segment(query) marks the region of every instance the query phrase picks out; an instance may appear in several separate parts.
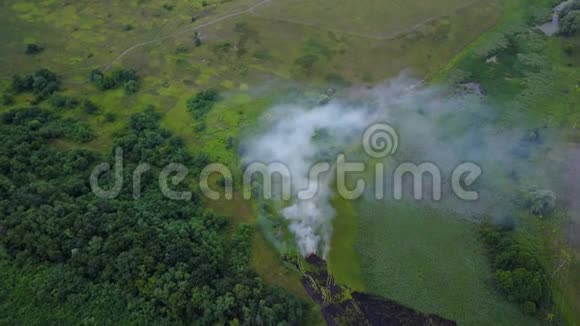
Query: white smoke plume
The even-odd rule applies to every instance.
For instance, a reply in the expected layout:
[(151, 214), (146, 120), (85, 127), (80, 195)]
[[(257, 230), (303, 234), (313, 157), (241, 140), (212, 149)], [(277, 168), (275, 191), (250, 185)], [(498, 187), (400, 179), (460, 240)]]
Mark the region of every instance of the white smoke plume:
[[(459, 163), (467, 161), (476, 162), (486, 171), (491, 171), (493, 182), (481, 184), (481, 198), (480, 202), (459, 205), (453, 200), (436, 203), (441, 207), (464, 213), (467, 206), (474, 214), (507, 215), (514, 204), (512, 198), (497, 191), (499, 186), (504, 190), (506, 182), (513, 183), (513, 189), (527, 187), (531, 180), (545, 182), (551, 171), (545, 167), (552, 165), (552, 170), (558, 167), (543, 157), (538, 161), (534, 155), (541, 150), (543, 154), (550, 153), (551, 148), (546, 135), (534, 134), (527, 139), (528, 128), (519, 129), (511, 125), (499, 127), (496, 111), (483, 103), (477, 93), (470, 96), (457, 96), (439, 89), (419, 86), (422, 82), (402, 76), (371, 89), (350, 90), (343, 100), (336, 100), (324, 105), (281, 104), (270, 109), (261, 122), (261, 131), (244, 144), (243, 161), (245, 165), (255, 161), (268, 162), (280, 162), (286, 165), (291, 173), (292, 201), (284, 203), (279, 212), (288, 222), (290, 231), (294, 234), (298, 247), (303, 255), (315, 253), (326, 257), (329, 251), (332, 232), (332, 222), (335, 212), (330, 202), (332, 195), (332, 172), (320, 180), (309, 180), (309, 173), (312, 166), (321, 160), (334, 161), (336, 156), (324, 158), (324, 153), (332, 152), (336, 154), (358, 141), (366, 128), (377, 122), (387, 122), (396, 127), (401, 139), (400, 149), (394, 161), (434, 162), (445, 174)], [(319, 182), (318, 192), (312, 199), (300, 200), (297, 194), (313, 182)], [(332, 143), (317, 141), (316, 136), (322, 131), (332, 139)]]
[[(291, 178), (293, 201), (291, 205), (283, 209), (281, 213), (290, 223), (289, 227), (295, 236), (300, 250), (303, 254), (317, 253), (324, 256), (328, 253), (332, 229), (332, 220), (336, 214), (329, 202), (331, 195), (330, 185), (331, 179), (329, 173), (319, 180), (309, 180), (310, 169), (320, 157), (320, 153), (325, 151), (324, 145), (315, 141), (313, 137), (322, 130), (332, 136), (334, 143), (337, 147), (343, 147), (354, 137), (359, 137), (364, 128), (371, 122), (371, 115), (368, 110), (358, 107), (346, 107), (338, 102), (329, 104), (308, 109), (297, 105), (281, 105), (272, 109), (263, 123), (269, 126), (268, 130), (251, 141), (246, 148), (250, 149), (243, 158), (246, 163), (254, 161), (271, 162), (281, 162), (286, 165), (291, 173)], [(319, 182), (317, 194), (311, 199), (302, 200), (297, 198), (298, 191), (307, 189), (311, 182)]]

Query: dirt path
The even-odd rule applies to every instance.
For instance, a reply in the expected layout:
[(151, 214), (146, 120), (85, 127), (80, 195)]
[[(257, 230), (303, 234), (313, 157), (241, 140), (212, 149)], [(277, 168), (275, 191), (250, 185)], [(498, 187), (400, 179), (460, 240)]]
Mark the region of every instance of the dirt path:
[(153, 43), (160, 42), (179, 35), (206, 27), (231, 18), (242, 15), (246, 13), (253, 13), (254, 9), (267, 3), (272, 0), (263, 0), (247, 8), (222, 16), (201, 24), (183, 29), (161, 37), (156, 38), (136, 44), (130, 47), (125, 50), (120, 54), (109, 64), (103, 70), (106, 71), (113, 65), (121, 59), (136, 49)]

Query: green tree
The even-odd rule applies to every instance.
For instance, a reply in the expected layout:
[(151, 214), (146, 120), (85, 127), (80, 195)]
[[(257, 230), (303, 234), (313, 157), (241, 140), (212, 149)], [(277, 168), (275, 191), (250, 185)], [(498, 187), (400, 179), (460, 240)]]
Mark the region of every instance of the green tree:
[(562, 18), (560, 22), (560, 26), (559, 33), (565, 36), (572, 36), (577, 34), (580, 30), (580, 10), (572, 10)]

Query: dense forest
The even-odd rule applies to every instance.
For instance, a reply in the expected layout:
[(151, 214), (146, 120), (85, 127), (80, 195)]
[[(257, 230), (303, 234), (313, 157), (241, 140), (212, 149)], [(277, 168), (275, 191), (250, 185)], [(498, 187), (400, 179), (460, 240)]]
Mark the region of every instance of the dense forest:
[[(115, 199), (101, 199), (92, 193), (88, 178), (92, 168), (100, 162), (110, 160), (84, 149), (60, 150), (55, 144), (56, 139), (80, 143), (90, 140), (92, 134), (89, 127), (76, 120), (59, 117), (58, 110), (31, 106), (11, 110), (1, 115), (0, 172), (0, 240), (3, 246), (2, 275), (9, 278), (0, 291), (0, 301), (13, 293), (18, 271), (36, 285), (34, 302), (54, 304), (51, 314), (58, 311), (57, 306), (87, 307), (93, 302), (107, 303), (125, 315), (105, 315), (106, 320), (92, 320), (92, 323), (127, 321), (168, 322), (211, 324), (228, 322), (253, 325), (298, 324), (305, 318), (306, 305), (283, 290), (267, 286), (249, 267), (251, 226), (229, 227), (227, 219), (204, 210), (195, 195), (188, 201), (172, 201), (163, 196), (156, 182), (159, 169), (170, 162), (178, 162), (192, 169), (201, 167), (207, 160), (204, 155), (192, 156), (184, 148), (183, 141), (159, 127), (160, 116), (152, 107), (132, 116), (126, 129), (115, 137), (115, 144), (124, 150), (124, 188)], [(15, 91), (31, 91), (38, 95), (39, 102), (58, 89), (58, 82), (48, 88), (15, 76)], [(151, 165), (151, 171), (144, 174), (138, 199), (131, 186), (132, 172), (141, 161)], [(21, 322), (15, 313), (1, 313), (0, 322), (10, 324)], [(50, 313), (44, 316), (50, 322), (78, 320), (63, 318), (52, 320)], [(69, 315), (82, 314), (82, 309), (68, 311)], [(101, 178), (103, 184), (113, 176), (109, 173)], [(54, 75), (43, 70), (41, 77)], [(184, 181), (180, 186), (184, 189), (190, 188)], [(0, 306), (0, 312), (10, 307)]]

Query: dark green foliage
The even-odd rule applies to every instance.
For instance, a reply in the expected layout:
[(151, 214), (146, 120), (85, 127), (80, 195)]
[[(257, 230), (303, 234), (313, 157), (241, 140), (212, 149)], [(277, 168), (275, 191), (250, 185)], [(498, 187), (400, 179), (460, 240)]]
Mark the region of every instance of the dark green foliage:
[[(142, 322), (142, 318), (165, 318), (185, 324), (237, 324), (253, 325), (302, 324), (305, 305), (283, 291), (266, 286), (249, 267), (251, 225), (242, 225), (229, 240), (225, 235), (228, 220), (205, 211), (196, 197), (190, 201), (174, 201), (163, 196), (157, 183), (159, 169), (169, 163), (181, 163), (190, 168), (207, 163), (207, 155), (190, 156), (184, 148), (183, 141), (160, 128), (160, 115), (150, 106), (144, 112), (133, 115), (127, 130), (115, 139), (115, 144), (124, 150), (125, 184), (119, 196), (111, 200), (98, 199), (90, 190), (89, 174), (93, 167), (105, 159), (85, 150), (62, 152), (49, 145), (50, 138), (59, 137), (58, 129), (73, 122), (60, 119), (45, 111), (35, 108), (13, 110), (2, 115), (0, 151), (4, 154), (0, 161), (0, 228), (2, 235), (0, 240), (9, 258), (2, 258), (1, 270), (21, 263), (28, 264), (30, 273), (36, 269), (40, 278), (33, 282), (38, 291), (35, 299), (48, 301), (56, 306), (67, 305), (84, 309), (96, 303), (102, 305), (119, 305), (111, 314), (126, 307), (131, 319), (137, 318), (137, 324), (158, 324), (153, 321)], [(140, 161), (150, 163), (153, 169), (142, 176), (140, 199), (133, 199), (132, 172)], [(11, 318), (20, 307), (2, 304), (0, 308), (8, 313), (8, 324), (18, 323), (19, 318)], [(188, 190), (190, 182), (183, 182), (173, 189)], [(105, 173), (100, 182), (102, 187), (112, 175)], [(53, 281), (45, 282), (46, 277), (53, 277)], [(117, 317), (102, 317), (109, 321)]]
[(83, 109), (85, 113), (90, 114), (94, 114), (98, 112), (99, 110), (98, 106), (93, 102), (89, 100), (84, 100), (83, 103)]
[(16, 93), (31, 92), (37, 96), (37, 101), (42, 101), (60, 89), (61, 81), (59, 77), (48, 69), (41, 69), (29, 75), (14, 75), (12, 81), (12, 90)]
[(560, 18), (562, 18), (568, 15), (570, 12), (580, 10), (580, 1), (578, 0), (574, 0), (576, 1), (571, 2), (560, 11)]
[(206, 113), (210, 111), (213, 106), (219, 99), (219, 94), (217, 90), (211, 89), (201, 91), (201, 92), (190, 98), (187, 103), (187, 107), (189, 111), (193, 114), (196, 119), (203, 117)]
[(73, 109), (79, 106), (80, 102), (79, 99), (75, 98), (76, 97), (67, 96), (59, 94), (55, 94), (51, 96), (50, 101), (51, 105), (57, 108)]
[(32, 44), (27, 44), (26, 47), (25, 53), (29, 55), (32, 55), (42, 53), (40, 52), (44, 51), (44, 48), (36, 44), (30, 43)]
[(68, 266), (61, 264), (16, 264), (3, 256), (0, 261), (0, 324), (5, 325), (125, 325), (129, 324), (138, 325), (169, 325), (170, 321), (157, 314), (153, 306), (135, 298), (112, 284), (99, 284), (88, 282), (77, 274)]
[(109, 122), (113, 122), (117, 119), (116, 118), (115, 114), (111, 113), (112, 112), (108, 112), (103, 116), (105, 117), (105, 121), (111, 123)]
[(135, 80), (127, 80), (129, 81), (125, 82), (124, 87), (126, 94), (130, 95), (134, 94), (138, 91), (139, 87), (137, 81)]
[(97, 69), (96, 69), (91, 72), (89, 79), (92, 83), (96, 85), (99, 89), (104, 90), (116, 89), (123, 86), (127, 94), (133, 94), (138, 91), (139, 87), (138, 83), (139, 79), (135, 71), (128, 69), (118, 69), (113, 71), (108, 75)]
[(573, 10), (569, 12), (561, 19), (559, 31), (560, 34), (566, 36), (572, 36), (578, 34), (580, 31), (580, 9), (578, 10)]
[(8, 106), (14, 104), (14, 96), (11, 92), (7, 92), (3, 94), (2, 99), (2, 104)]
[(226, 149), (230, 149), (234, 148), (236, 142), (235, 138), (230, 136), (226, 140), (226, 146), (225, 144)]
[(23, 108), (12, 110), (3, 114), (2, 119), (3, 123), (10, 125), (18, 126), (22, 132), (27, 131), (47, 140), (59, 138), (66, 138), (78, 142), (87, 142), (93, 139), (93, 132), (87, 125), (83, 124), (72, 118), (58, 119), (54, 118), (53, 115), (34, 107)]
[(226, 53), (230, 51), (232, 47), (232, 44), (228, 42), (220, 42), (214, 46), (214, 51), (219, 54), (224, 53)]
[(201, 35), (199, 31), (196, 31), (194, 35), (194, 42), (196, 47), (200, 47), (202, 44)]
[(198, 133), (204, 132), (207, 128), (207, 125), (205, 121), (201, 121), (197, 123), (196, 123), (194, 127), (194, 131)]
[(538, 254), (533, 247), (524, 241), (517, 239), (514, 231), (500, 228), (489, 224), (483, 224), (480, 228), (480, 234), (488, 251), (495, 274), (497, 284), (502, 291), (507, 295), (509, 299), (520, 304), (523, 310), (528, 313), (535, 313), (537, 309), (547, 306), (550, 302), (550, 295), (549, 280), (548, 276), (537, 258)]

